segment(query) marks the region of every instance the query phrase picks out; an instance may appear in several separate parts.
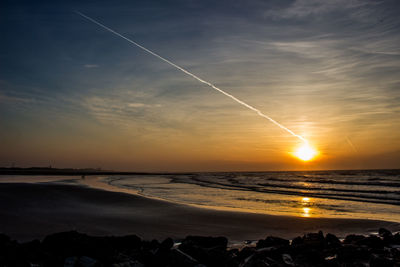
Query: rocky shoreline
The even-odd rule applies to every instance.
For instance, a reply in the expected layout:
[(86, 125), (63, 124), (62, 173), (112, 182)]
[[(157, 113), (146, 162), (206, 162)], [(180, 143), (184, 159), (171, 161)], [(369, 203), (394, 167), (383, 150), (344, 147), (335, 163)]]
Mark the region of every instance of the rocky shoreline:
[(36, 266), (64, 266), (68, 267), (77, 266), (83, 267), (98, 266), (128, 267), (153, 266), (189, 266), (193, 267), (216, 266), (238, 266), (243, 267), (276, 266), (390, 266), (400, 266), (400, 233), (392, 234), (389, 230), (381, 228), (378, 235), (365, 236), (352, 234), (341, 240), (332, 234), (314, 233), (309, 233), (301, 237), (297, 237), (291, 240), (271, 236), (253, 243), (245, 244), (240, 248), (228, 247), (228, 240), (224, 237), (187, 236), (184, 240), (173, 240), (169, 237), (161, 242), (156, 240), (146, 241), (135, 235), (119, 236), (121, 237), (109, 236), (103, 237), (91, 236), (74, 231), (57, 233), (46, 236), (42, 241), (36, 240), (24, 243), (20, 243), (11, 239), (6, 235), (0, 233), (0, 266)]

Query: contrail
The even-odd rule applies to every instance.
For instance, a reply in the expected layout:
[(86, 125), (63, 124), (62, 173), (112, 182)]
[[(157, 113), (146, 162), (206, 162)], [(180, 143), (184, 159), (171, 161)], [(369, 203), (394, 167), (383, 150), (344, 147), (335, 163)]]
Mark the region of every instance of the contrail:
[(246, 103), (232, 95), (217, 87), (211, 83), (202, 79), (183, 68), (168, 60), (128, 38), (117, 32), (97, 21), (93, 19), (78, 11), (75, 11), (76, 13), (90, 21), (100, 26), (110, 32), (122, 38), (154, 56), (171, 65), (181, 71), (197, 80), (202, 83), (205, 84), (235, 101), (240, 104), (255, 112), (260, 116), (267, 119), (279, 127), (308, 144), (308, 142), (305, 138), (295, 133), (291, 130), (286, 127), (273, 119), (256, 108)]
[(350, 147), (352, 148), (354, 152), (358, 153), (358, 150), (357, 149), (348, 137), (346, 135), (346, 140)]

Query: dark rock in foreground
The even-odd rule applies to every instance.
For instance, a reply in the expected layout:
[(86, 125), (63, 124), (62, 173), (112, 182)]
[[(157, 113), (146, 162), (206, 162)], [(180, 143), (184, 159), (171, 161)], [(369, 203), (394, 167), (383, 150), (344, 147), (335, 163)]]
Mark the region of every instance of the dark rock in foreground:
[(49, 235), (41, 241), (35, 240), (22, 244), (12, 240), (4, 234), (0, 234), (0, 267), (7, 266), (41, 266), (92, 267), (103, 266), (124, 267), (163, 266), (178, 267), (182, 266), (199, 267), (209, 266), (246, 267), (273, 266), (372, 266), (400, 266), (400, 237), (398, 233), (394, 235), (386, 229), (379, 229), (379, 236), (348, 235), (342, 242), (333, 234), (325, 235), (321, 232), (307, 234), (301, 237), (296, 237), (291, 241), (277, 237), (270, 236), (258, 241), (256, 246), (245, 245), (240, 249), (228, 248), (228, 240), (224, 237), (211, 237), (189, 236), (176, 244), (170, 237), (161, 242), (156, 240), (145, 241), (134, 235), (118, 237), (95, 237), (73, 231)]

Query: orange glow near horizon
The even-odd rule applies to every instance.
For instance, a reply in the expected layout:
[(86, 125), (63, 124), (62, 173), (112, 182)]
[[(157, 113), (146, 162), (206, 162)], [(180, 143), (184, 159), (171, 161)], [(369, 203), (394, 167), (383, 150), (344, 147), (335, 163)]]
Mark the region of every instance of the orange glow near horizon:
[(298, 148), (297, 149), (293, 154), (298, 158), (303, 161), (308, 161), (312, 160), (319, 154), (317, 150), (316, 150), (307, 143), (304, 144)]

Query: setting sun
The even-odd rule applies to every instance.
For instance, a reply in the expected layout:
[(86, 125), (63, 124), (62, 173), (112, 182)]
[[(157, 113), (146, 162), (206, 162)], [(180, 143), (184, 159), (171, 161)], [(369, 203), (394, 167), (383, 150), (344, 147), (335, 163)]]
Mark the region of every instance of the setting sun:
[(310, 145), (305, 143), (297, 149), (297, 150), (294, 154), (296, 157), (304, 161), (308, 161), (313, 159), (318, 153), (315, 149), (313, 149)]

